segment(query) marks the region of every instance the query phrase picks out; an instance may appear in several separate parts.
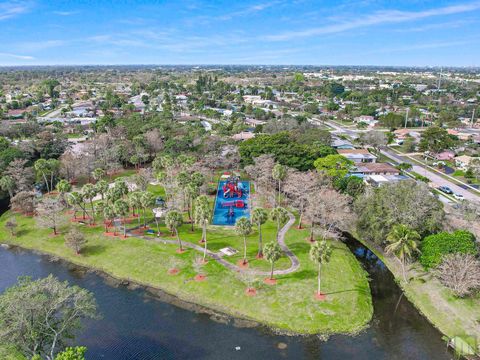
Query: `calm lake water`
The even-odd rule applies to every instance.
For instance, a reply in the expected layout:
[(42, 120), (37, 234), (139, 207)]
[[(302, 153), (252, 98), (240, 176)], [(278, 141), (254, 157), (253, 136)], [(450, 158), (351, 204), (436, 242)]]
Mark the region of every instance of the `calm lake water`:
[[(325, 342), (314, 336), (304, 337), (292, 337), (278, 336), (260, 328), (237, 328), (232, 325), (215, 322), (206, 314), (198, 314), (155, 299), (143, 290), (133, 290), (107, 285), (102, 278), (94, 274), (75, 271), (63, 264), (50, 262), (48, 257), (17, 249), (0, 249), (0, 291), (14, 284), (18, 276), (27, 275), (37, 278), (51, 274), (91, 291), (95, 294), (103, 319), (85, 322), (84, 331), (76, 338), (76, 343), (88, 346), (87, 359), (149, 359), (342, 359), (452, 359), (452, 355), (446, 351), (440, 333), (431, 326), (402, 295), (392, 276), (381, 262), (369, 251), (351, 238), (347, 243), (370, 274), (374, 308), (374, 317), (369, 328), (356, 337), (332, 336)], [(280, 342), (287, 344), (287, 348), (282, 350), (277, 347)]]

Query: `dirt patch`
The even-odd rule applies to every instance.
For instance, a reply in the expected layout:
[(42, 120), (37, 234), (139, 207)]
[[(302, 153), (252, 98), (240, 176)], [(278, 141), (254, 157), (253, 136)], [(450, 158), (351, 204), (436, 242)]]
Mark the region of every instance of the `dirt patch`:
[(277, 283), (277, 279), (272, 278), (268, 277), (269, 278), (265, 278), (263, 282), (268, 285), (276, 285)]
[(320, 301), (325, 301), (326, 299), (326, 294), (315, 292), (314, 297), (315, 300)]
[(168, 269), (168, 274), (171, 275), (177, 275), (180, 271), (179, 269), (175, 268), (172, 268)]
[(197, 274), (196, 276), (195, 274), (194, 280), (198, 282), (202, 282), (206, 280), (207, 277), (205, 275), (201, 274)]
[(249, 265), (248, 261), (244, 262), (244, 260), (240, 260), (237, 262), (237, 266), (242, 269), (246, 269), (250, 266)]
[(245, 294), (250, 297), (253, 297), (257, 295), (257, 292), (255, 288), (248, 288), (245, 290)]

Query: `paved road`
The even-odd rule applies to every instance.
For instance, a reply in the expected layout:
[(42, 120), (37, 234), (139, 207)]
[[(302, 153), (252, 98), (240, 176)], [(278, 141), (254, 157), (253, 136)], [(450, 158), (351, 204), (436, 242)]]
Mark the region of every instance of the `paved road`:
[(451, 181), (430, 170), (423, 166), (421, 166), (411, 160), (396, 153), (391, 150), (385, 149), (381, 149), (381, 153), (394, 161), (394, 162), (399, 163), (405, 162), (412, 165), (412, 170), (417, 173), (430, 179), (430, 180), (434, 185), (434, 187), (447, 186), (455, 193), (463, 195), (467, 199), (471, 201), (479, 201), (480, 197), (477, 195), (465, 189)]
[[(293, 214), (289, 213), (289, 221), (283, 226), (278, 235), (278, 243), (291, 262), (291, 266), (287, 269), (277, 270), (274, 271), (274, 275), (283, 275), (291, 273), (299, 269), (300, 264), (298, 259), (288, 247), (285, 242), (285, 236), (288, 231), (295, 222), (295, 218)], [(240, 272), (245, 270), (236, 265), (231, 263), (212, 251), (207, 250), (207, 255), (229, 269), (236, 272)], [(146, 240), (160, 243), (177, 244), (177, 240), (161, 238), (156, 238), (144, 236), (139, 236), (132, 233), (131, 231), (139, 227), (136, 227), (127, 231), (128, 235)], [(193, 243), (182, 241), (183, 247), (190, 248), (203, 253), (204, 251), (204, 247)], [(264, 276), (269, 276), (271, 271), (250, 270), (249, 272), (255, 275)]]
[[(411, 164), (413, 171), (430, 179), (430, 180), (434, 185), (434, 187), (447, 186), (455, 193), (463, 195), (465, 199), (472, 201), (480, 201), (480, 194), (475, 194), (456, 184), (456, 183), (441, 176), (437, 173), (423, 166), (421, 166), (407, 158), (403, 157), (389, 149), (385, 148), (380, 152), (395, 162), (400, 163), (405, 162)], [(346, 135), (352, 138), (358, 137), (359, 130), (348, 129), (330, 121), (324, 122), (329, 126), (334, 129), (333, 133), (342, 134)], [(448, 203), (449, 200), (441, 198), (441, 199)]]

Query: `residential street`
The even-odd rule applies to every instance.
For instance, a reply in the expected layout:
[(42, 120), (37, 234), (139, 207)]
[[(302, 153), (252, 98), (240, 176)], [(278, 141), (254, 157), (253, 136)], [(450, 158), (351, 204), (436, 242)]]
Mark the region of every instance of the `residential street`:
[[(412, 170), (417, 173), (430, 179), (436, 188), (440, 186), (447, 186), (455, 193), (463, 195), (465, 199), (472, 201), (480, 201), (480, 193), (477, 195), (468, 190), (465, 189), (453, 182), (441, 176), (433, 171), (421, 166), (407, 158), (402, 156), (387, 148), (383, 148), (381, 151), (382, 154), (389, 158), (394, 162), (398, 164), (404, 162), (412, 165)], [(333, 133), (339, 134), (343, 134), (351, 138), (357, 138), (360, 131), (344, 128), (330, 121), (324, 123), (334, 129)]]

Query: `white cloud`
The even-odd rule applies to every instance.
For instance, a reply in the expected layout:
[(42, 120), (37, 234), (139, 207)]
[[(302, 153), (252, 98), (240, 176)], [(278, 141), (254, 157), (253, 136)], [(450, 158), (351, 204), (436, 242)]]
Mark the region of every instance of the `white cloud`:
[(36, 41), (24, 42), (20, 43), (17, 45), (14, 47), (20, 51), (31, 52), (40, 51), (48, 49), (62, 46), (67, 44), (67, 42), (62, 40), (47, 40), (43, 41)]
[(27, 12), (31, 9), (32, 5), (31, 1), (7, 1), (0, 3), (0, 20), (5, 20)]
[(0, 52), (0, 57), (8, 57), (17, 59), (22, 60), (32, 60), (35, 58), (31, 56), (22, 55), (7, 53)]
[(79, 13), (79, 11), (53, 11), (52, 13), (59, 16), (71, 16)]
[(290, 31), (275, 35), (268, 35), (263, 37), (264, 40), (271, 41), (285, 41), (300, 38), (310, 37), (319, 35), (332, 34), (369, 26), (393, 23), (399, 23), (418, 20), (438, 16), (443, 16), (468, 12), (474, 11), (480, 9), (480, 1), (470, 3), (450, 6), (421, 11), (404, 11), (394, 10), (378, 11), (366, 16), (358, 16), (354, 19), (346, 19), (333, 24), (297, 31)]

